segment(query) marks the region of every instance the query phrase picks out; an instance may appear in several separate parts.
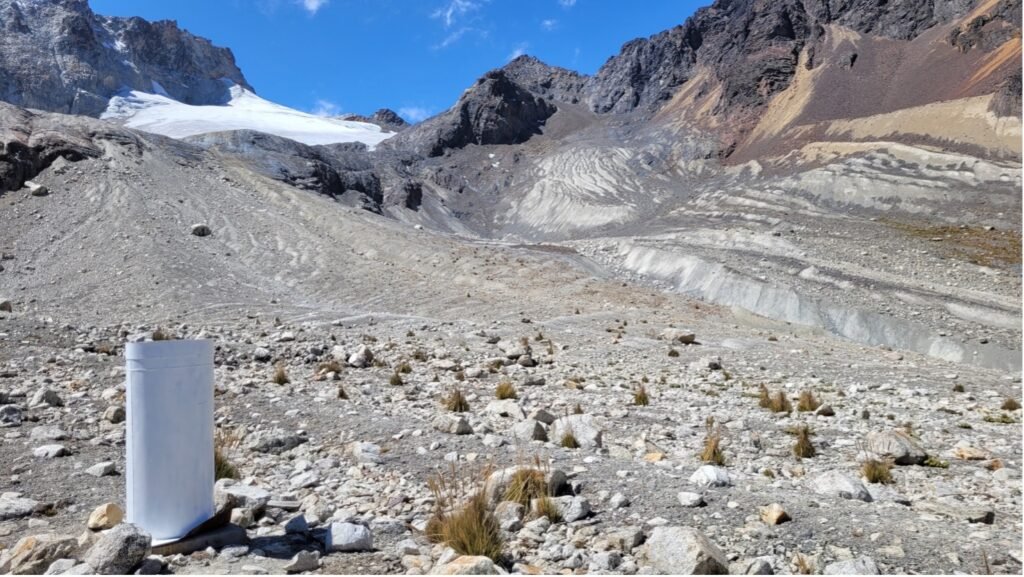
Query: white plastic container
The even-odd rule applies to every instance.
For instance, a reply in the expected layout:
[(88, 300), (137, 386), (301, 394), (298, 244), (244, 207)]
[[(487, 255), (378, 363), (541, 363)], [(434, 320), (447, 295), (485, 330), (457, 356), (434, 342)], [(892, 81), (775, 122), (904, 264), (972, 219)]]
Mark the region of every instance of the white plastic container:
[(214, 515), (213, 342), (208, 340), (171, 340), (128, 344), (125, 351), (127, 377), (126, 480), (127, 521), (138, 525), (151, 534), (155, 545), (177, 540)]

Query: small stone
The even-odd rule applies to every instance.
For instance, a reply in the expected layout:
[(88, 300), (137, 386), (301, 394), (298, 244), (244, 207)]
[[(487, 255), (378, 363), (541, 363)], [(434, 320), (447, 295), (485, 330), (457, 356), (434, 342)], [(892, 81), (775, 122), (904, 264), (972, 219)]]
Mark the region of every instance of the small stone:
[(128, 574), (149, 555), (151, 547), (151, 536), (136, 525), (122, 523), (101, 535), (99, 540), (90, 548), (83, 561), (91, 567), (99, 574)]
[(432, 425), (437, 431), (458, 435), (463, 435), (472, 434), (473, 430), (466, 418), (460, 415), (442, 414), (433, 420)]
[(777, 525), (791, 520), (791, 518), (779, 503), (774, 503), (760, 509), (760, 517), (767, 525)]
[(499, 573), (492, 560), (487, 557), (479, 556), (472, 556), (462, 555), (447, 563), (440, 564), (431, 571), (430, 575), (497, 575)]
[(5, 405), (0, 407), (0, 428), (11, 428), (20, 426), (22, 423), (22, 412), (20, 408), (14, 405)]
[(367, 442), (353, 442), (348, 445), (349, 454), (359, 463), (368, 463), (379, 464), (384, 462), (379, 445)]
[(46, 445), (33, 449), (33, 455), (38, 458), (51, 459), (69, 455), (70, 453), (63, 445), (57, 444), (49, 444), (51, 445)]
[(119, 405), (107, 407), (102, 416), (103, 420), (113, 424), (119, 424), (125, 420), (126, 415), (124, 407)]
[(692, 492), (682, 491), (684, 492), (679, 492), (677, 496), (678, 500), (683, 507), (692, 508), (701, 507), (705, 505), (705, 502), (700, 494)]
[(928, 457), (926, 452), (918, 446), (917, 442), (904, 432), (900, 431), (884, 431), (882, 432), (872, 432), (867, 435), (866, 444), (866, 450), (879, 458), (892, 460), (897, 465), (921, 465)]
[(124, 517), (124, 513), (120, 507), (114, 503), (106, 503), (97, 507), (90, 515), (86, 526), (91, 530), (95, 531), (109, 529), (120, 523)]
[(58, 392), (48, 388), (41, 388), (34, 393), (28, 403), (30, 407), (50, 406), (51, 407), (64, 407), (64, 402)]
[(38, 426), (33, 428), (30, 434), (30, 439), (45, 441), (57, 441), (67, 439), (67, 433), (58, 427), (54, 426)]
[(284, 527), (286, 534), (303, 534), (308, 533), (310, 528), (305, 515), (301, 514), (294, 516), (285, 523)]
[(621, 493), (615, 493), (609, 500), (609, 506), (613, 509), (617, 509), (629, 506), (630, 502), (629, 498)]
[(511, 399), (492, 400), (485, 408), (486, 413), (500, 417), (511, 418), (518, 420), (524, 419), (526, 414), (516, 400)]
[(13, 304), (11, 300), (6, 298), (0, 298), (0, 312), (7, 312), (9, 313), (13, 312)]
[(823, 571), (823, 575), (879, 575), (880, 573), (874, 561), (869, 557), (863, 556), (854, 559), (839, 561), (826, 565)]
[(853, 477), (844, 473), (837, 471), (829, 471), (815, 478), (812, 484), (813, 490), (818, 494), (828, 495), (848, 499), (859, 500), (867, 502), (871, 502), (872, 498), (869, 492), (860, 481)]
[(25, 181), (24, 186), (29, 192), (31, 196), (40, 197), (45, 196), (49, 194), (48, 188), (44, 185), (31, 181)]
[(368, 551), (373, 549), (373, 536), (368, 528), (359, 524), (343, 522), (335, 522), (330, 525), (325, 536), (325, 547), (330, 552)]
[(711, 465), (703, 465), (696, 470), (690, 477), (690, 482), (700, 487), (726, 487), (732, 485), (732, 481), (728, 472), (723, 468)]
[(296, 573), (316, 570), (319, 568), (320, 558), (320, 551), (312, 550), (314, 551), (299, 551), (283, 568), (288, 573)]
[[(576, 521), (585, 518), (590, 512), (590, 504), (588, 500), (583, 497), (575, 496), (564, 496), (562, 497), (549, 497), (548, 499), (557, 506), (563, 521), (568, 522)], [(539, 510), (540, 499), (533, 499), (531, 502), (531, 511), (537, 513)]]
[(523, 420), (512, 426), (512, 433), (513, 437), (519, 440), (526, 441), (533, 441), (533, 440), (545, 442), (548, 440), (547, 432), (542, 424), (535, 420)]
[(208, 225), (200, 223), (192, 225), (190, 229), (191, 234), (198, 237), (204, 237), (212, 235), (212, 229)]
[(262, 362), (268, 362), (272, 360), (272, 355), (271, 351), (266, 348), (262, 347), (257, 347), (253, 353), (253, 357), (255, 361)]
[(0, 521), (4, 521), (26, 517), (32, 514), (40, 504), (38, 501), (5, 493), (0, 496)]
[(621, 554), (617, 551), (604, 551), (591, 556), (588, 568), (589, 572), (605, 572), (615, 570), (621, 564), (622, 558)]
[(96, 477), (100, 477), (112, 475), (116, 473), (116, 467), (114, 462), (110, 461), (104, 461), (87, 468), (85, 472), (90, 475)]
[(371, 350), (365, 345), (360, 345), (356, 352), (349, 357), (347, 362), (351, 366), (358, 368), (364, 368), (368, 366), (373, 362), (374, 356)]

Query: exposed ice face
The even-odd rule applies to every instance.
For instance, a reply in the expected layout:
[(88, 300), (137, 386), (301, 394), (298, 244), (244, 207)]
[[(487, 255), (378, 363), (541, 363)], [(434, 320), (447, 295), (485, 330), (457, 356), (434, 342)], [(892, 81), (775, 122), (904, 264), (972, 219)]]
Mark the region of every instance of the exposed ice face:
[(353, 142), (362, 142), (372, 149), (381, 142), (394, 135), (373, 124), (317, 116), (286, 107), (266, 100), (239, 86), (231, 87), (231, 98), (225, 105), (209, 105), (195, 106), (182, 103), (167, 96), (158, 85), (154, 85), (155, 94), (136, 91), (130, 91), (111, 99), (101, 118), (122, 121), (125, 126), (174, 138), (180, 138), (213, 132), (247, 129), (268, 133), (311, 145)]

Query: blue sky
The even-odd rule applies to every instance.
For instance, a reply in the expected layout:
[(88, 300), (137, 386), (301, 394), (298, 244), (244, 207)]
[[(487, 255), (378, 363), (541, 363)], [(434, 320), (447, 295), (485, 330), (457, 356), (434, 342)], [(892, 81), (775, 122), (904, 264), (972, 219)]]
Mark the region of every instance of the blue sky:
[(366, 114), (383, 107), (392, 108), (414, 122), (448, 108), (469, 85), (485, 71), (501, 66), (517, 54), (527, 53), (555, 65), (592, 74), (629, 39), (648, 36), (684, 22), (693, 11), (711, 0), (647, 0), (640, 2), (602, 0), (173, 0), (91, 0), (90, 5), (99, 14), (177, 20), (181, 27), (231, 49), (247, 78), (261, 96), (301, 110), (329, 113), (352, 112)]

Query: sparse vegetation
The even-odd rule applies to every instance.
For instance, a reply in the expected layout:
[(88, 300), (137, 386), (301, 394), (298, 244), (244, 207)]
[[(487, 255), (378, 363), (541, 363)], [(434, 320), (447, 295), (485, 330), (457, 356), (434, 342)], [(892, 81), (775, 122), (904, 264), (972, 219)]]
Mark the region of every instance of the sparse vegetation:
[(963, 393), (965, 390), (963, 385), (958, 383), (953, 386), (953, 392), (958, 393)]
[(642, 383), (634, 392), (633, 399), (633, 404), (639, 406), (649, 406), (649, 396), (645, 387)]
[(998, 424), (1012, 424), (1016, 422), (1011, 416), (1005, 413), (1001, 413), (997, 416), (987, 415), (982, 419), (986, 422)]
[(319, 363), (317, 371), (322, 374), (332, 373), (338, 373), (342, 372), (342, 366), (338, 361), (334, 360)]
[(769, 409), (771, 406), (771, 396), (769, 391), (767, 387), (762, 383), (759, 387), (759, 406), (762, 408)]
[(412, 371), (412, 367), (408, 361), (403, 361), (397, 366), (396, 371), (397, 373), (406, 374), (410, 374)]
[(172, 340), (172, 336), (167, 332), (160, 328), (156, 328), (152, 333), (151, 337), (153, 341), (159, 341)]
[(570, 431), (568, 431), (563, 434), (559, 444), (564, 448), (571, 449), (578, 449), (580, 446), (578, 441), (574, 434)]
[(557, 523), (562, 521), (561, 511), (557, 505), (548, 495), (537, 498), (534, 513), (537, 518), (543, 517), (547, 517), (550, 522)]
[(1007, 397), (1001, 406), (1001, 409), (1005, 411), (1015, 411), (1020, 409), (1021, 405), (1015, 398), (1011, 397)]
[(772, 412), (779, 413), (788, 413), (792, 411), (792, 406), (783, 390), (778, 390), (775, 395), (770, 398), (769, 408)]
[(345, 400), (349, 399), (349, 397), (346, 391), (343, 386), (339, 384), (337, 388), (337, 398), (340, 399)]
[(574, 407), (573, 412), (575, 414), (584, 414), (584, 411), (582, 407), (578, 402)]
[(516, 388), (510, 381), (502, 381), (496, 386), (495, 393), (496, 398), (500, 400), (511, 399), (518, 399), (518, 394)]
[[(434, 498), (436, 509), (425, 530), (427, 537), (432, 541), (446, 544), (461, 555), (485, 556), (497, 562), (501, 557), (505, 546), (499, 523), (488, 506), (487, 500), (484, 494), (479, 488), (486, 477), (486, 472), (478, 479), (462, 476), (453, 465), (446, 474), (438, 474), (428, 479), (428, 487)], [(472, 493), (466, 503), (461, 506), (457, 505), (464, 494)]]
[(722, 438), (720, 426), (715, 423), (713, 418), (709, 418), (706, 424), (706, 435), (703, 448), (699, 456), (703, 462), (721, 466), (725, 465), (725, 458), (720, 446)]
[(861, 474), (868, 483), (881, 484), (891, 484), (893, 480), (891, 473), (892, 465), (890, 462), (873, 459), (868, 459), (862, 463), (861, 470)]
[(793, 447), (793, 453), (798, 458), (807, 458), (814, 457), (816, 453), (815, 447), (810, 439), (811, 432), (808, 426), (802, 425), (796, 429), (796, 441)]
[(673, 348), (670, 348), (668, 352), (668, 356), (671, 357), (676, 358), (674, 357), (679, 357), (679, 351)]
[(284, 385), (290, 383), (290, 380), (283, 362), (276, 365), (274, 372), (272, 376), (272, 382), (278, 385)]
[(923, 465), (927, 467), (936, 468), (940, 468), (945, 469), (949, 467), (949, 461), (944, 461), (934, 456), (930, 456), (924, 461)]
[(389, 380), (389, 384), (393, 386), (400, 386), (404, 384), (404, 382), (400, 374), (396, 371), (390, 376)]
[(793, 562), (795, 566), (797, 574), (809, 575), (814, 573), (814, 568), (806, 556), (799, 553), (794, 556)]
[(548, 489), (544, 472), (535, 468), (520, 468), (513, 474), (505, 493), (504, 500), (516, 502), (529, 507), (531, 500), (548, 496)]
[(217, 480), (225, 478), (234, 479), (239, 479), (239, 474), (237, 468), (230, 460), (227, 455), (227, 452), (236, 448), (240, 444), (240, 439), (236, 433), (222, 429), (218, 429), (215, 434), (214, 439), (214, 479)]
[(808, 390), (805, 390), (800, 393), (797, 406), (797, 410), (801, 412), (809, 412), (817, 410), (821, 404), (812, 391)]
[(469, 411), (470, 406), (461, 389), (455, 388), (448, 396), (444, 398), (443, 403), (446, 409), (452, 412), (465, 412)]

